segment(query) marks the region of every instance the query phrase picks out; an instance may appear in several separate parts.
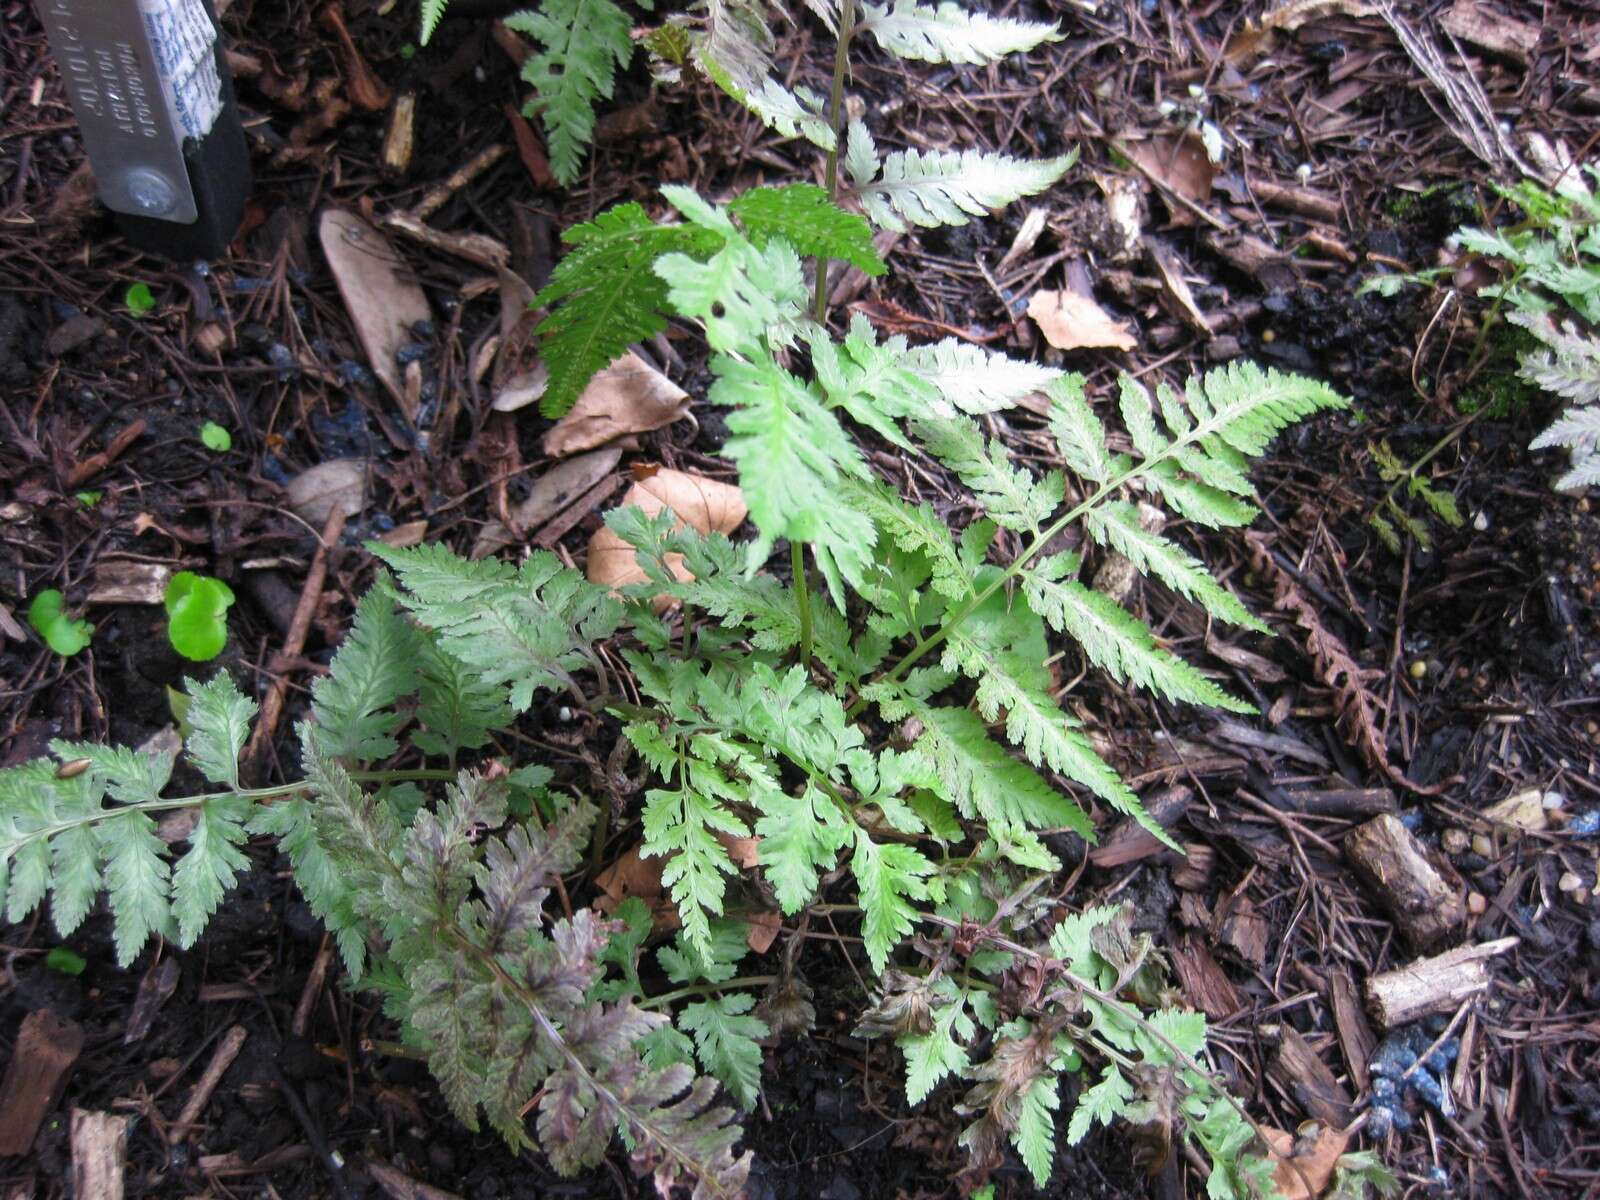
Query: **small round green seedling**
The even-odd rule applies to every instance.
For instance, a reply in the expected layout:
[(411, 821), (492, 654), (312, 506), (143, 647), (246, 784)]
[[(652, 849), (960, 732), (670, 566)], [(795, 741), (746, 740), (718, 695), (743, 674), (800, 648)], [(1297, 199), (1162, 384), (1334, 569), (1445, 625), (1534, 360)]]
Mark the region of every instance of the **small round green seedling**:
[(143, 282), (136, 282), (128, 287), (125, 293), (125, 303), (130, 312), (137, 316), (143, 317), (153, 312), (156, 306), (155, 298), (149, 285)]
[(69, 948), (58, 946), (51, 949), (45, 957), (45, 966), (50, 970), (69, 976), (80, 976), (87, 967), (87, 961)]
[(202, 443), (209, 449), (218, 453), (228, 452), (232, 446), (231, 434), (226, 428), (213, 421), (207, 421), (200, 428), (199, 437)]
[(227, 642), (226, 615), (235, 598), (230, 588), (220, 580), (190, 572), (180, 572), (172, 578), (165, 593), (165, 606), (169, 618), (168, 633), (171, 644), (180, 655), (193, 661), (207, 661), (219, 655)]
[(39, 593), (31, 602), (28, 612), (28, 623), (45, 641), (54, 652), (64, 657), (73, 656), (89, 645), (94, 627), (85, 620), (68, 618), (64, 610), (64, 596), (58, 589), (48, 589)]
[(87, 490), (74, 493), (74, 497), (84, 508), (93, 508), (103, 499), (104, 495), (103, 491), (97, 490)]

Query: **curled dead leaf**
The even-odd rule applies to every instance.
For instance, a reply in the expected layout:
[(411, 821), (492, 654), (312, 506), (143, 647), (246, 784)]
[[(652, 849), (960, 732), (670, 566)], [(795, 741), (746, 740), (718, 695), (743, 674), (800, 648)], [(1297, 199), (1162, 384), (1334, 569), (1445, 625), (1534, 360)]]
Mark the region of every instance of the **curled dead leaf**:
[[(669, 508), (682, 523), (702, 533), (730, 533), (744, 521), (748, 511), (738, 487), (693, 474), (666, 468), (635, 468), (636, 480), (624, 496), (621, 506), (635, 505), (652, 517)], [(590, 540), (587, 562), (588, 580), (615, 588), (647, 581), (648, 575), (638, 563), (633, 549), (607, 527), (601, 527)], [(680, 580), (692, 578), (677, 556), (669, 556), (668, 566)], [(671, 605), (668, 597), (657, 597), (659, 610)]]
[(366, 505), (368, 492), (367, 480), (369, 465), (365, 460), (349, 459), (336, 459), (310, 467), (292, 479), (286, 488), (289, 507), (307, 523), (320, 530), (335, 507), (342, 508), (347, 517), (357, 516)]
[(1275, 1165), (1274, 1180), (1277, 1191), (1286, 1200), (1314, 1200), (1326, 1191), (1348, 1143), (1348, 1135), (1338, 1129), (1307, 1123), (1297, 1134), (1269, 1128), (1264, 1130)]
[(1057, 349), (1065, 350), (1107, 347), (1126, 351), (1134, 349), (1137, 343), (1130, 330), (1112, 318), (1091, 298), (1068, 289), (1057, 291), (1045, 290), (1034, 293), (1029, 302), (1028, 314), (1038, 325), (1048, 342)]
[(624, 436), (655, 430), (682, 418), (688, 411), (689, 394), (631, 350), (594, 376), (570, 411), (544, 436), (543, 448), (550, 457), (562, 457), (608, 443)]

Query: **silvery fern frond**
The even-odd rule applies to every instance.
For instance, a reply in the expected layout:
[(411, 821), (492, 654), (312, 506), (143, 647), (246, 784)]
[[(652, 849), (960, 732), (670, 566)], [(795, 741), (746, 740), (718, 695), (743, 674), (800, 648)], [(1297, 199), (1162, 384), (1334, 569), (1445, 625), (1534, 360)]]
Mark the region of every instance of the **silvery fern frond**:
[(420, 45), (426, 46), (435, 32), (447, 9), (449, 0), (421, 0), (420, 30), (418, 40)]
[(894, 0), (893, 6), (865, 3), (863, 19), (856, 31), (870, 33), (888, 53), (900, 58), (939, 63), (977, 65), (995, 62), (1010, 54), (1025, 52), (1047, 42), (1060, 40), (1056, 25), (990, 17), (983, 13), (969, 12), (948, 0), (935, 6), (910, 0)]
[(851, 190), (876, 226), (901, 233), (912, 225), (926, 227), (960, 225), (1025, 196), (1037, 194), (1055, 184), (1076, 161), (1076, 152), (1053, 159), (1030, 161), (982, 151), (894, 151), (880, 161), (870, 134), (859, 120), (850, 122), (845, 163), (853, 185)]
[(1013, 407), (1032, 394), (1041, 392), (1064, 374), (1060, 370), (1039, 364), (1011, 359), (982, 347), (951, 337), (936, 343), (910, 348), (901, 359), (901, 367), (923, 379), (937, 389), (943, 403), (928, 406), (931, 416), (951, 416), (957, 411), (978, 415)]

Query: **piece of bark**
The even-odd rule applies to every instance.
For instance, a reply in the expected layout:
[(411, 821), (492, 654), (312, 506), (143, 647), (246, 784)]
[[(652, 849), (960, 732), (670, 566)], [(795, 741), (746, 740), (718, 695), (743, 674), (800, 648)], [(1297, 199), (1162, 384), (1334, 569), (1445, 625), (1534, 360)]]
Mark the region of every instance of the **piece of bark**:
[(1219, 965), (1203, 940), (1192, 932), (1178, 936), (1171, 946), (1171, 958), (1185, 998), (1214, 1021), (1231, 1017), (1241, 1009), (1242, 1003), (1238, 990)]
[(1309, 1116), (1335, 1128), (1342, 1128), (1350, 1122), (1352, 1098), (1312, 1047), (1295, 1029), (1286, 1024), (1281, 1026), (1278, 1050), (1268, 1067), (1270, 1074), (1293, 1096)]
[(124, 1193), (124, 1176), (129, 1118), (74, 1108), (70, 1120), (70, 1136), (74, 1200), (122, 1200)]
[(1206, 843), (1191, 842), (1183, 844), (1184, 857), (1182, 862), (1173, 867), (1171, 877), (1173, 885), (1182, 891), (1195, 892), (1204, 890), (1214, 871), (1217, 859), (1216, 850)]
[(81, 1051), (85, 1034), (78, 1024), (51, 1011), (42, 1009), (29, 1013), (21, 1022), (12, 1056), (0, 1087), (0, 1157), (27, 1154), (47, 1113), (57, 1104), (68, 1076)]
[(1345, 1062), (1357, 1087), (1364, 1091), (1370, 1083), (1368, 1064), (1377, 1046), (1377, 1040), (1361, 1008), (1355, 983), (1347, 971), (1336, 969), (1329, 972), (1328, 979), (1329, 991), (1336, 1025)]
[[(1097, 867), (1108, 868), (1136, 861), (1169, 850), (1157, 838), (1132, 818), (1122, 820), (1104, 842), (1090, 853), (1091, 862)], [(1187, 786), (1179, 784), (1167, 789), (1144, 803), (1149, 818), (1168, 830), (1181, 819), (1187, 809), (1192, 793)]]
[(1384, 1029), (1393, 1029), (1434, 1013), (1451, 1011), (1465, 1000), (1487, 989), (1490, 982), (1488, 960), (1517, 945), (1521, 939), (1514, 936), (1476, 945), (1465, 946), (1370, 977), (1364, 986), (1368, 1010)]
[(142, 979), (128, 1019), (123, 1041), (126, 1046), (142, 1040), (147, 1036), (156, 1016), (175, 990), (179, 981), (180, 971), (176, 959), (165, 957), (148, 969)]
[(1393, 814), (1382, 814), (1352, 831), (1343, 842), (1344, 855), (1362, 879), (1384, 902), (1394, 916), (1399, 929), (1413, 948), (1424, 952), (1446, 942), (1462, 928), (1466, 919), (1465, 890), (1458, 878), (1447, 878), (1408, 829)]

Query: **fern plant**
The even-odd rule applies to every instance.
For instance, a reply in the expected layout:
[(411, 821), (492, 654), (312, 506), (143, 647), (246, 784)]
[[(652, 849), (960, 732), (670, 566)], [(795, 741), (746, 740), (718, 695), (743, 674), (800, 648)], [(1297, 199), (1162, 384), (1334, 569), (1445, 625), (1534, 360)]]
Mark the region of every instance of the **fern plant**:
[[(864, 126), (842, 127), (845, 48), (862, 31), (902, 57), (967, 64), (1040, 44), (1055, 29), (918, 5), (816, 7), (840, 38), (834, 89), (825, 109), (763, 75), (757, 9), (707, 0), (685, 45), (759, 112), (828, 146), (827, 186), (760, 187), (719, 205), (681, 187), (661, 190), (672, 221), (624, 204), (576, 230), (541, 302), (554, 305), (545, 343), (557, 408), (628, 343), (675, 319), (699, 328), (754, 535), (738, 541), (625, 507), (605, 521), (635, 552), (648, 579), (612, 594), (541, 552), (519, 565), (464, 560), (441, 547), (370, 548), (386, 565), (298, 728), (306, 778), (267, 789), (241, 788), (236, 764), (254, 709), (225, 676), (193, 685), (187, 758), (216, 790), (169, 798), (170, 757), (61, 743), (57, 759), (0, 772), (0, 856), (8, 919), (22, 919), (48, 896), (58, 928), (72, 930), (106, 890), (120, 962), (130, 963), (153, 934), (191, 945), (242, 868), (247, 836), (272, 836), (357, 982), (378, 991), (466, 1124), (485, 1118), (516, 1147), (534, 1142), (565, 1172), (594, 1163), (618, 1133), (664, 1196), (681, 1182), (701, 1196), (736, 1195), (748, 1170), (733, 1112), (757, 1102), (764, 1040), (814, 1020), (793, 944), (778, 977), (741, 977), (747, 909), (853, 914), (878, 993), (861, 1030), (897, 1038), (913, 1104), (959, 1080), (975, 1182), (1013, 1146), (1041, 1186), (1052, 1171), (1063, 1072), (1096, 1071), (1064, 1127), (1069, 1142), (1116, 1116), (1153, 1126), (1210, 1158), (1213, 1197), (1261, 1193), (1267, 1162), (1253, 1127), (1204, 1066), (1205, 1019), (1167, 1003), (1154, 954), (1111, 909), (1070, 916), (1031, 898), (1060, 865), (1047, 839), (1066, 831), (1091, 839), (1103, 810), (1127, 815), (1172, 844), (1061, 700), (1050, 647), (1065, 642), (1112, 682), (1165, 700), (1251, 711), (1206, 671), (1176, 655), (1132, 612), (1084, 582), (1084, 555), (1114, 552), (1219, 622), (1265, 629), (1185, 546), (1140, 524), (1136, 497), (1212, 529), (1243, 526), (1257, 514), (1247, 467), (1287, 425), (1345, 402), (1321, 383), (1241, 364), (1152, 390), (1128, 376), (1099, 410), (1079, 377), (951, 341), (916, 348), (857, 319), (838, 337), (825, 320), (828, 260), (882, 272), (871, 228), (953, 224), (1052, 183), (1070, 164), (961, 153), (878, 152)], [(611, 721), (645, 785), (637, 817), (641, 854), (658, 861), (680, 930), (651, 954), (652, 916), (636, 901), (606, 919), (583, 907), (546, 912), (552, 889), (571, 904), (596, 810), (537, 763), (506, 763), (501, 735), (545, 693)], [(908, 502), (874, 472), (865, 447), (875, 441), (938, 464), (968, 490), (976, 516), (958, 529), (928, 504)], [(978, 420), (1042, 390), (1060, 468), (1042, 474), (1020, 464)], [(152, 829), (156, 811), (194, 809), (194, 830), (175, 859)], [(728, 850), (730, 838), (755, 839), (755, 866), (741, 869)], [(1102, 412), (1115, 411), (1126, 442), (1109, 438)]]
[[(1500, 263), (1504, 278), (1479, 292), (1493, 302), (1490, 322), (1503, 310), (1506, 320), (1531, 334), (1537, 346), (1520, 354), (1517, 376), (1566, 402), (1556, 420), (1531, 443), (1530, 449), (1568, 448), (1572, 465), (1555, 483), (1559, 489), (1580, 489), (1600, 483), (1600, 408), (1600, 281), (1600, 167), (1592, 164), (1568, 172), (1553, 191), (1527, 179), (1510, 187), (1490, 184), (1501, 199), (1516, 205), (1523, 212), (1523, 220), (1498, 229), (1463, 228), (1455, 234), (1462, 248)], [(1407, 283), (1431, 283), (1445, 273), (1442, 269), (1409, 275), (1374, 277), (1361, 286), (1388, 295)], [(1418, 493), (1443, 520), (1451, 520), (1427, 491)], [(1392, 524), (1386, 530), (1377, 516), (1373, 524), (1385, 541), (1396, 540)], [(1415, 464), (1407, 474), (1409, 488), (1416, 489)], [(1408, 532), (1426, 531), (1418, 522), (1408, 522)]]

